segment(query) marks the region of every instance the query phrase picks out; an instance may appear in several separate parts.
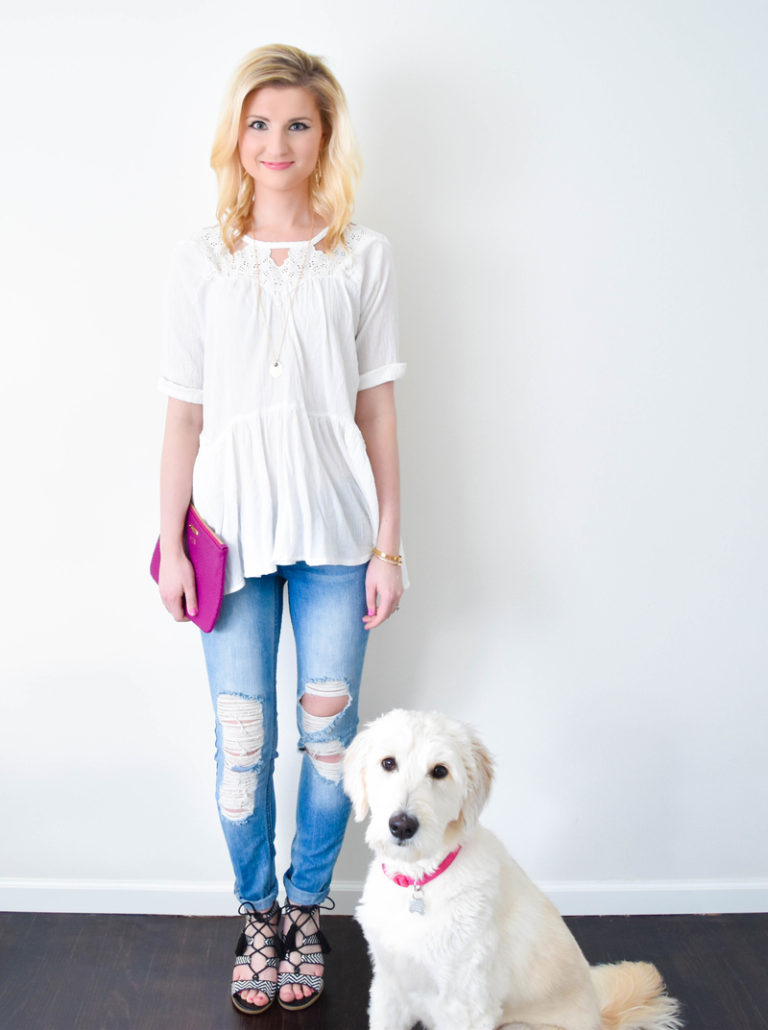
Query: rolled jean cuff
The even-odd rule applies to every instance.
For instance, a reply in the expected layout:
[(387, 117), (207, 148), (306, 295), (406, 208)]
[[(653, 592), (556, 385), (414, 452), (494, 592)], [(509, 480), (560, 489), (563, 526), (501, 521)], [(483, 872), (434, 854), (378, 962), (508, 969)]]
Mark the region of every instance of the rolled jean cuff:
[(310, 906), (319, 906), (328, 896), (328, 892), (314, 893), (303, 891), (288, 883), (287, 878), (285, 882), (287, 900), (293, 905)]
[(246, 899), (237, 894), (236, 897), (240, 905), (261, 912), (267, 912), (271, 909), (277, 898), (277, 891), (263, 899), (251, 900), (253, 899)]

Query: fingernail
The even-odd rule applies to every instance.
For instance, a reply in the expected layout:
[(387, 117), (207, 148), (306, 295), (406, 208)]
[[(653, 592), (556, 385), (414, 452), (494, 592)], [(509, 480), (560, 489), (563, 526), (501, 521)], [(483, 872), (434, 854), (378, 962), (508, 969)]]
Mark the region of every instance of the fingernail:
[(373, 616), (375, 613), (373, 609), (368, 609), (368, 614), (369, 616)]
[(192, 618), (193, 617), (197, 616), (197, 610), (193, 608), (189, 610), (189, 614)]

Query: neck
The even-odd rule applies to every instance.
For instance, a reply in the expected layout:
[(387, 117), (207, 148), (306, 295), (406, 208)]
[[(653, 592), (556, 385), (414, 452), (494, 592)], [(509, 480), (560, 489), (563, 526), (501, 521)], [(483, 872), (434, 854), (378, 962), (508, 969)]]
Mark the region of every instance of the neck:
[(253, 208), (252, 233), (262, 239), (287, 240), (308, 238), (314, 222), (315, 232), (322, 226), (321, 220), (314, 215), (308, 190), (285, 192), (256, 189)]

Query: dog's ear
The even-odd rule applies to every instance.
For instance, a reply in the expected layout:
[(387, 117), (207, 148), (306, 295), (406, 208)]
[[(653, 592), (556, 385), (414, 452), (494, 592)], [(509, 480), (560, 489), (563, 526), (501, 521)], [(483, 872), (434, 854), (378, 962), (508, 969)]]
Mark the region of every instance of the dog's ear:
[(365, 767), (368, 755), (370, 731), (365, 729), (358, 733), (348, 748), (344, 758), (343, 781), (345, 792), (352, 801), (354, 818), (356, 822), (361, 822), (366, 816), (368, 812), (368, 805), (365, 774)]
[(469, 745), (466, 751), (466, 766), (468, 785), (467, 795), (462, 811), (462, 815), (465, 825), (470, 826), (475, 824), (488, 798), (493, 780), (493, 760), (490, 754), (483, 744), (474, 734), (470, 732)]

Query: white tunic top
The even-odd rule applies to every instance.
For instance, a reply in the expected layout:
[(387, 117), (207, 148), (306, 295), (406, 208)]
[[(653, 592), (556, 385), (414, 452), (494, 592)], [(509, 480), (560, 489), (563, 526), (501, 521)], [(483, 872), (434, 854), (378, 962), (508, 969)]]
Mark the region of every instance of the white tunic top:
[[(209, 228), (175, 248), (167, 297), (160, 388), (171, 397), (203, 405), (203, 426), (193, 480), (193, 499), (200, 514), (229, 547), (224, 592), (239, 590), (246, 578), (275, 572), (277, 566), (303, 561), (309, 564), (360, 564), (370, 559), (378, 530), (378, 508), (374, 481), (363, 438), (354, 420), (357, 392), (402, 377), (406, 367), (397, 358), (396, 296), (389, 243), (381, 234), (354, 224), (345, 233), (348, 250), (340, 245), (330, 254), (314, 249), (327, 230), (307, 242), (265, 243), (245, 236), (244, 246), (233, 255), (224, 247), (218, 227)], [(273, 249), (288, 249), (288, 258), (278, 267), (270, 256)], [(282, 374), (274, 379), (268, 371), (279, 351)], [(259, 312), (257, 267), (261, 282), (262, 304)]]

